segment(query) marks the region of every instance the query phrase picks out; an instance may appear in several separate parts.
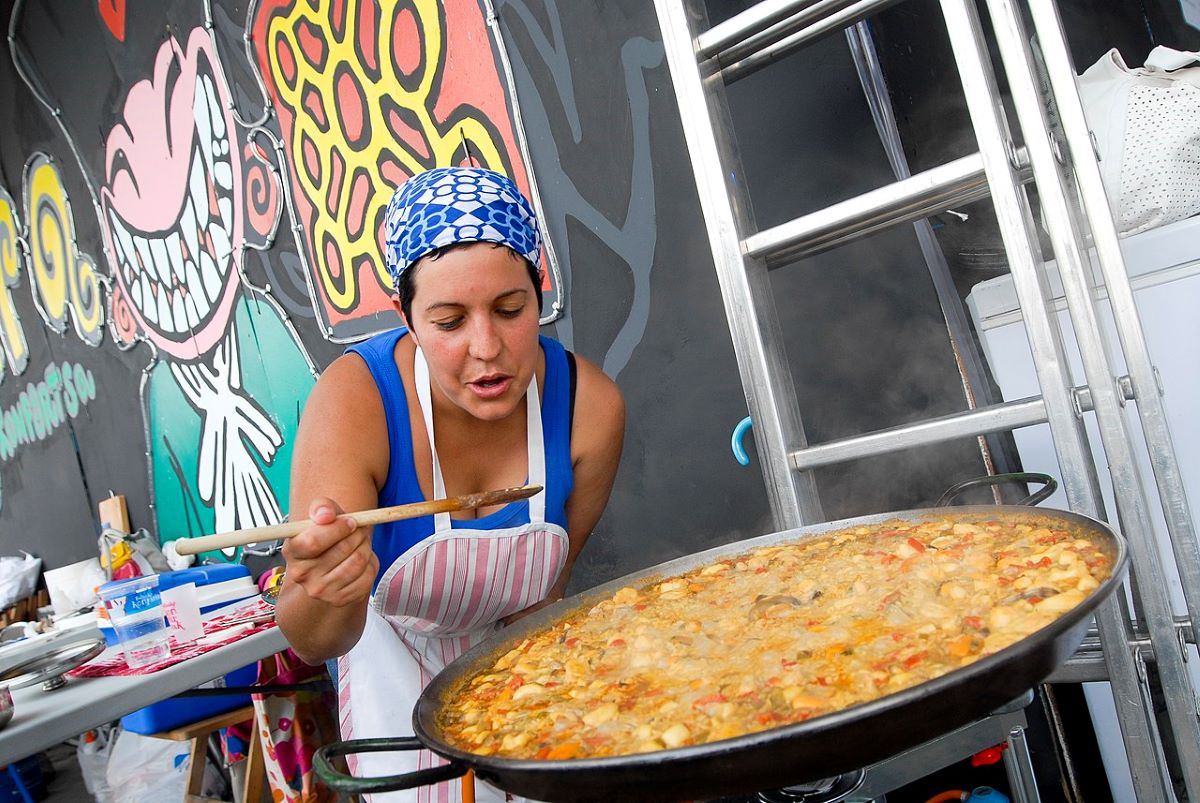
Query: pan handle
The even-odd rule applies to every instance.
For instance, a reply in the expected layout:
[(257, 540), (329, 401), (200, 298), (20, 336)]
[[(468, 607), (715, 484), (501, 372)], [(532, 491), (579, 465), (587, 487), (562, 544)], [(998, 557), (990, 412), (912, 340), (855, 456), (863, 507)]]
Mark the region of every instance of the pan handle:
[(372, 794), (426, 786), (460, 777), (468, 773), (469, 767), (453, 762), (442, 766), (418, 770), (397, 775), (360, 778), (340, 772), (332, 766), (330, 759), (347, 755), (370, 752), (385, 752), (419, 750), (426, 748), (416, 737), (398, 737), (396, 738), (364, 739), (336, 742), (319, 748), (314, 755), (314, 768), (319, 779), (331, 789), (339, 793), (358, 794)]
[(1042, 483), (1043, 487), (1015, 504), (1022, 505), (1035, 506), (1049, 497), (1057, 490), (1058, 484), (1054, 477), (1048, 474), (1031, 472), (1017, 472), (980, 477), (967, 480), (957, 483), (945, 491), (935, 504), (935, 507), (948, 506), (952, 498), (970, 488), (987, 485), (995, 485), (1007, 482), (1031, 482)]

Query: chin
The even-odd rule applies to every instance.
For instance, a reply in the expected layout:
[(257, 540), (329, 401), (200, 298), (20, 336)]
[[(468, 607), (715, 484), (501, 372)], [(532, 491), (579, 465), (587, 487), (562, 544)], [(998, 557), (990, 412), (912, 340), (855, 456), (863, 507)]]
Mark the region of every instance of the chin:
[(468, 389), (467, 396), (460, 403), (460, 407), (477, 419), (485, 421), (497, 421), (505, 419), (516, 412), (521, 405), (524, 393), (509, 399), (508, 394), (501, 398), (490, 400), (483, 400), (476, 397)]

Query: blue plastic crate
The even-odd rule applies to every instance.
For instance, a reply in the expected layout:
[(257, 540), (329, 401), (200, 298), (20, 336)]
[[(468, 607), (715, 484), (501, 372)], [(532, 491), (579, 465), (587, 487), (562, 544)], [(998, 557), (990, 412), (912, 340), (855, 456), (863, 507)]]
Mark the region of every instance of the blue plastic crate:
[[(172, 729), (220, 714), (250, 704), (251, 698), (249, 694), (231, 694), (199, 697), (169, 698), (152, 704), (122, 718), (121, 723), (125, 729), (144, 735), (149, 735)], [(250, 686), (257, 680), (257, 663), (253, 663), (224, 675), (225, 684), (229, 686)]]

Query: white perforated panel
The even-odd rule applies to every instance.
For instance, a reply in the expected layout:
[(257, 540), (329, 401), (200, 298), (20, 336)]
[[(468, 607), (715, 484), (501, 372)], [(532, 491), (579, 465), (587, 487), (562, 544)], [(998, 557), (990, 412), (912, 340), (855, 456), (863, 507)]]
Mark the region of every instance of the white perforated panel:
[(1133, 233), (1187, 218), (1200, 212), (1200, 88), (1186, 84), (1178, 84), (1169, 87), (1135, 86), (1130, 89), (1121, 170), (1121, 189), (1118, 226), (1123, 233)]

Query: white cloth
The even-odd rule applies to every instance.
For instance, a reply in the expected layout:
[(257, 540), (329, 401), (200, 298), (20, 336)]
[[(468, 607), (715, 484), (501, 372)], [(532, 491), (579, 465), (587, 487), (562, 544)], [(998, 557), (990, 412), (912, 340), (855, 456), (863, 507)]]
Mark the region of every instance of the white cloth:
[(1116, 49), (1110, 50), (1077, 79), (1081, 104), (1095, 143), (1103, 181), (1118, 231), (1123, 237), (1200, 214), (1200, 66), (1200, 52), (1179, 51), (1160, 46), (1153, 49), (1140, 69), (1127, 66)]
[[(412, 734), (411, 714), (421, 691), (439, 670), (499, 628), (498, 620), (544, 599), (563, 569), (569, 540), (563, 527), (545, 520), (545, 489), (529, 499), (529, 524), (500, 530), (452, 528), (449, 513), (435, 514), (434, 532), (401, 555), (383, 574), (371, 599), (364, 631), (356, 646), (338, 661), (340, 729), (344, 739), (397, 737)], [(429, 751), (395, 753), (366, 753), (346, 758), (352, 774), (359, 777), (391, 775), (445, 763)], [(545, 459), (539, 395), (535, 376), (526, 393), (527, 423), (528, 483), (545, 486)], [(415, 383), (433, 456), (434, 498), (445, 498), (445, 488), (434, 439), (430, 386), (427, 365), (419, 348), (414, 363)], [(370, 796), (371, 803), (459, 803), (462, 784), (458, 780), (416, 789)], [(504, 801), (505, 794), (477, 780), (476, 800)]]

